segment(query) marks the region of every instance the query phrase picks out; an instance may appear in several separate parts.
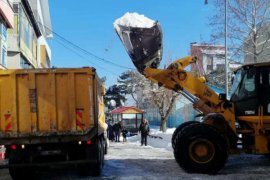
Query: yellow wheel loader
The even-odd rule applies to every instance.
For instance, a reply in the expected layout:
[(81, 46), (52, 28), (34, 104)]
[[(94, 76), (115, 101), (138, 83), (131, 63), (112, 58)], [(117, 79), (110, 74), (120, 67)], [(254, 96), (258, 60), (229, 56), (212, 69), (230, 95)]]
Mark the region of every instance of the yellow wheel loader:
[(269, 154), (270, 146), (270, 63), (263, 63), (244, 65), (236, 71), (232, 87), (231, 95), (231, 99), (227, 100), (225, 94), (218, 94), (208, 87), (203, 77), (196, 77), (184, 68), (197, 61), (196, 57), (187, 57), (177, 60), (171, 64), (165, 69), (157, 69), (159, 63), (162, 55), (162, 32), (159, 23), (154, 23), (152, 27), (134, 27), (121, 25), (116, 31), (137, 69), (141, 73), (147, 78), (159, 85), (180, 93), (190, 101), (195, 109), (198, 110), (202, 117), (202, 122), (192, 120), (180, 125), (175, 131), (172, 137), (172, 144), (176, 161), (186, 172), (199, 173), (214, 174), (224, 167), (229, 154), (242, 152), (254, 154)]

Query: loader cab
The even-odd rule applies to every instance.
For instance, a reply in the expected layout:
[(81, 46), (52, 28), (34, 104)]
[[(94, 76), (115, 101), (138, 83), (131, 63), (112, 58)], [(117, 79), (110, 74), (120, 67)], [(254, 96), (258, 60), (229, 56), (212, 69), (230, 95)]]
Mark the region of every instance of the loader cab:
[(236, 71), (233, 82), (232, 89), (231, 102), (233, 102), (235, 106), (235, 112), (236, 116), (257, 116), (270, 115), (270, 63), (262, 63), (258, 64), (245, 65), (241, 68)]

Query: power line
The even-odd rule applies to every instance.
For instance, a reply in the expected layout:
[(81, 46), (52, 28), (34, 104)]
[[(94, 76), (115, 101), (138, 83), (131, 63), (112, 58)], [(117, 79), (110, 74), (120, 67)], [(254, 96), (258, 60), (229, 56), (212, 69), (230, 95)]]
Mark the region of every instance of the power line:
[(117, 76), (118, 78), (119, 75), (100, 66), (95, 63), (94, 63), (91, 61), (87, 59), (83, 56), (77, 52), (66, 45), (62, 42), (57, 40), (56, 38), (56, 42), (57, 42), (64, 47), (75, 54), (80, 57), (84, 60), (88, 61), (90, 64), (94, 64), (95, 66), (100, 68), (106, 71), (111, 73), (112, 74)]
[[(82, 52), (86, 55), (90, 55), (90, 56), (95, 58), (101, 61), (108, 63), (117, 67), (125, 69), (133, 70), (135, 69), (124, 66), (121, 65), (110, 61), (104, 58), (100, 57), (89, 51), (84, 49), (78, 45), (77, 45), (74, 43), (65, 38), (51, 29), (43, 24), (39, 21), (36, 20), (36, 22), (44, 27), (55, 35), (64, 42), (70, 45), (74, 48), (81, 51)], [(71, 47), (68, 47), (59, 41), (56, 41), (60, 44), (71, 51), (85, 60), (93, 64), (98, 67), (111, 73), (118, 76), (118, 75), (94, 63), (88, 59), (85, 59), (84, 57), (74, 50), (71, 49)], [(9, 4), (2, 0), (1, 0), (0, 1), (2, 1), (6, 4), (9, 5)], [(26, 17), (21, 17), (24, 18)]]
[(86, 50), (79, 46), (68, 40), (62, 36), (44, 25), (40, 22), (37, 22), (40, 24), (46, 28), (46, 29), (50, 31), (60, 39), (65, 42), (69, 44), (75, 48), (76, 48), (85, 54), (95, 58), (101, 61), (108, 63), (117, 67), (119, 67), (125, 69), (133, 70), (135, 69), (124, 66), (118, 64), (110, 61), (104, 58), (102, 58), (87, 50)]

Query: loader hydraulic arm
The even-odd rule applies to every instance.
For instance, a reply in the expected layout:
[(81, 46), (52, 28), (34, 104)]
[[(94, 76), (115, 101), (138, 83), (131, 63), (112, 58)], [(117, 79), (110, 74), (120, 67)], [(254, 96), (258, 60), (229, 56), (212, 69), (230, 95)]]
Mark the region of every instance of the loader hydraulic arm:
[(179, 92), (189, 100), (193, 103), (194, 107), (200, 111), (204, 114), (207, 114), (213, 112), (217, 112), (217, 106), (219, 106), (222, 101), (219, 99), (218, 95), (205, 84), (204, 78), (200, 77), (196, 77), (191, 73), (184, 70), (185, 67), (193, 63), (196, 63), (197, 58), (195, 57), (189, 56), (184, 58), (177, 60), (171, 64), (165, 69), (145, 68), (144, 73), (145, 77), (156, 83), (165, 87), (172, 90)]

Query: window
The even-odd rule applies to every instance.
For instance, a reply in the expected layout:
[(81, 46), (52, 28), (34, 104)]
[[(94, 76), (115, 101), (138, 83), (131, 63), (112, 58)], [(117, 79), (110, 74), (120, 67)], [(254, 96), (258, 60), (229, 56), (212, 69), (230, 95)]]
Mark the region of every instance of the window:
[(206, 59), (207, 65), (212, 66), (213, 64), (213, 55), (211, 55), (207, 54), (206, 57)]
[(3, 39), (1, 40), (5, 42), (6, 41), (7, 33), (6, 24), (4, 20), (0, 17), (0, 33), (2, 38)]
[(0, 31), (1, 39), (0, 40), (3, 39), (2, 31), (4, 30), (2, 30), (3, 26), (2, 27), (3, 21), (1, 17), (0, 16)]
[(6, 50), (3, 46), (2, 51), (2, 57), (1, 55), (2, 59), (2, 65), (6, 66)]
[(2, 28), (2, 40), (5, 41), (6, 41), (7, 36), (7, 32), (6, 25), (3, 23), (1, 24)]
[[(255, 97), (257, 92), (256, 91), (257, 88), (256, 85), (255, 81), (256, 77), (256, 69), (250, 69), (244, 71), (244, 74), (241, 73), (241, 76), (237, 73), (235, 77), (233, 78), (235, 78), (233, 86), (233, 91), (235, 88), (237, 89), (233, 92), (235, 92), (232, 97), (233, 102), (234, 101), (239, 100), (248, 99), (252, 97)], [(242, 76), (243, 79), (241, 83), (239, 84), (239, 80), (239, 78)], [(236, 88), (236, 86), (238, 83), (238, 87)], [(240, 74), (241, 71), (239, 71)]]
[(8, 31), (8, 33), (17, 35), (19, 31), (19, 15), (18, 17), (19, 9), (19, 4), (13, 4), (14, 16), (14, 28), (12, 29), (9, 28)]
[(241, 72), (243, 71), (239, 70), (234, 74), (232, 76), (232, 87), (231, 92), (234, 93), (235, 93), (236, 90), (241, 80)]
[(17, 14), (19, 11), (19, 4), (13, 4), (13, 9), (15, 14)]

